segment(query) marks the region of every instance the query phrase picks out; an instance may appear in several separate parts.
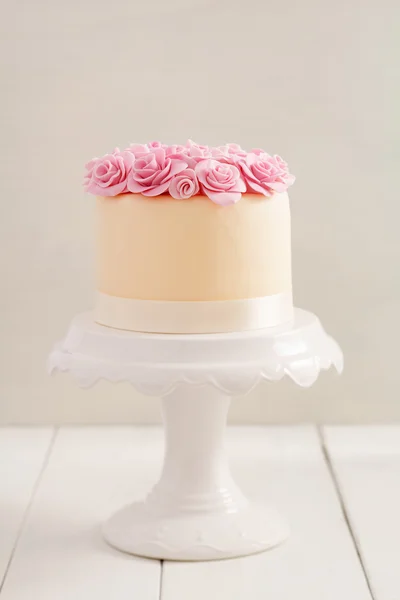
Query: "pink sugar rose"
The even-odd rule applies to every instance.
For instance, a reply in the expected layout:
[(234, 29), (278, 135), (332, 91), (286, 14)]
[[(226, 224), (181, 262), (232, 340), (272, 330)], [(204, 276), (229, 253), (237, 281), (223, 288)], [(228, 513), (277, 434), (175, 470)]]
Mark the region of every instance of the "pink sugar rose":
[(164, 148), (157, 148), (152, 152), (134, 161), (133, 165), (128, 177), (127, 185), (130, 192), (135, 193), (140, 193), (146, 196), (156, 196), (162, 194), (168, 189), (171, 179), (176, 175), (187, 168), (188, 163), (180, 159), (167, 157)]
[(184, 154), (190, 158), (193, 166), (204, 159), (211, 158), (211, 149), (207, 146), (195, 144), (192, 140), (188, 140), (185, 149)]
[(150, 151), (147, 144), (142, 144), (132, 143), (127, 149), (127, 151), (129, 151), (136, 157), (134, 158), (138, 158), (142, 157), (150, 152)]
[(240, 147), (240, 145), (233, 143), (228, 143), (223, 146), (220, 146), (216, 148), (221, 151), (223, 154), (227, 154), (233, 157), (243, 157), (243, 158), (247, 156), (247, 152)]
[(247, 156), (247, 152), (241, 148), (238, 144), (229, 143), (222, 146), (214, 147), (211, 150), (212, 157), (221, 162), (234, 165), (242, 159)]
[(179, 155), (181, 155), (185, 150), (185, 146), (181, 145), (170, 145), (172, 146), (168, 146), (165, 148), (166, 156), (169, 157)]
[(267, 157), (271, 156), (264, 150), (259, 148), (253, 148), (249, 153), (249, 154), (252, 153), (257, 155), (258, 156), (263, 156)]
[(209, 151), (211, 149), (206, 145), (201, 145), (194, 142), (193, 140), (189, 139), (186, 144), (185, 147), (190, 150), (196, 152), (194, 153), (198, 152), (200, 153)]
[(153, 142), (149, 142), (147, 145), (151, 152), (153, 150), (162, 148), (165, 149), (167, 148), (167, 145), (162, 143), (159, 141), (151, 141)]
[[(89, 183), (92, 176), (93, 170), (93, 169), (98, 161), (102, 160), (101, 158), (95, 157), (87, 163), (85, 165), (86, 173), (84, 176), (84, 184), (86, 187)], [(111, 154), (115, 155), (120, 154), (120, 150), (117, 146)]]
[(233, 143), (228, 143), (225, 145), (228, 150), (229, 153), (236, 154), (245, 154), (245, 152), (241, 147), (239, 144)]
[(91, 160), (85, 164), (85, 166), (86, 172), (84, 176), (84, 186), (87, 187), (92, 177), (93, 170), (96, 164), (100, 159), (96, 157)]
[(239, 201), (241, 197), (241, 192), (246, 191), (246, 186), (241, 176), (239, 169), (233, 165), (220, 163), (219, 161), (211, 159), (200, 161), (195, 167), (195, 171), (201, 186), (202, 191), (215, 203), (221, 205), (226, 205), (233, 204)]
[(213, 147), (211, 150), (211, 154), (212, 158), (213, 158), (221, 163), (230, 164), (234, 165), (240, 157), (237, 157), (233, 154), (229, 153), (226, 146), (221, 146), (219, 147)]
[(86, 165), (87, 173), (84, 184), (87, 192), (100, 196), (115, 196), (127, 191), (127, 177), (132, 167), (134, 160), (133, 154), (128, 151), (121, 152), (116, 148), (112, 154), (107, 154), (101, 158), (94, 159)]
[(276, 155), (271, 157), (265, 154), (257, 155), (251, 152), (239, 164), (248, 187), (255, 192), (260, 193), (266, 196), (270, 196), (275, 192), (280, 193), (286, 191), (289, 186), (294, 182), (295, 177), (289, 173), (287, 163), (280, 157)]
[(176, 199), (187, 199), (191, 197), (199, 192), (199, 184), (194, 170), (189, 168), (182, 171), (173, 178), (170, 183), (169, 188), (169, 192), (172, 197)]
[(172, 158), (176, 158), (185, 161), (188, 165), (190, 169), (194, 169), (197, 163), (208, 158), (211, 158), (211, 150), (206, 146), (201, 146), (195, 143), (190, 140), (189, 139), (185, 146), (171, 146), (171, 149), (175, 149), (176, 153), (171, 151), (171, 154), (167, 154)]

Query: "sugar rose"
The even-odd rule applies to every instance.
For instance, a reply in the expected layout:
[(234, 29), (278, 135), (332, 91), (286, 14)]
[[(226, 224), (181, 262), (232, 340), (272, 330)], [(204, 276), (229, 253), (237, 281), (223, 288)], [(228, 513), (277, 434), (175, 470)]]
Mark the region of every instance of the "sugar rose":
[(294, 176), (289, 173), (287, 164), (279, 155), (271, 156), (264, 154), (259, 154), (251, 153), (238, 163), (241, 169), (248, 188), (255, 192), (260, 193), (266, 196), (269, 196), (276, 192), (280, 193), (285, 191), (295, 180)]
[(181, 159), (167, 157), (164, 148), (157, 148), (156, 150), (140, 158), (137, 158), (134, 162), (127, 181), (128, 190), (133, 193), (140, 193), (146, 196), (156, 196), (166, 192), (169, 187), (171, 179), (176, 175), (187, 168), (188, 164)]
[(187, 199), (191, 197), (199, 192), (199, 184), (194, 169), (186, 169), (182, 171), (171, 180), (169, 187), (169, 192), (172, 197), (176, 199)]
[(208, 159), (198, 163), (195, 168), (196, 173), (202, 190), (211, 200), (217, 204), (224, 205), (234, 204), (240, 200), (242, 193), (246, 190), (246, 186), (241, 176), (239, 169), (234, 165), (223, 163), (213, 159)]
[(92, 194), (100, 196), (115, 196), (127, 191), (127, 178), (135, 159), (133, 154), (128, 151), (121, 152), (117, 149), (111, 154), (107, 154), (101, 158), (94, 159), (86, 165), (87, 170), (87, 174), (84, 182), (86, 191)]

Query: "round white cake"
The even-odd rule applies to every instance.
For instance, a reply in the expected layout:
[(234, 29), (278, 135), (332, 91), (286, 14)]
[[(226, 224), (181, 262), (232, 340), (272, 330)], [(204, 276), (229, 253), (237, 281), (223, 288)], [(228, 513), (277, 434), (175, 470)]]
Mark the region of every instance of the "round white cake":
[(290, 206), (286, 189), (294, 179), (288, 172), (286, 163), (261, 151), (246, 153), (234, 144), (211, 149), (188, 142), (187, 146), (157, 147), (150, 145), (133, 145), (123, 152), (117, 151), (88, 163), (87, 190), (96, 195), (97, 292), (95, 318), (98, 323), (111, 327), (142, 332), (173, 333), (211, 333), (248, 330), (275, 326), (291, 320), (293, 316), (291, 268)]

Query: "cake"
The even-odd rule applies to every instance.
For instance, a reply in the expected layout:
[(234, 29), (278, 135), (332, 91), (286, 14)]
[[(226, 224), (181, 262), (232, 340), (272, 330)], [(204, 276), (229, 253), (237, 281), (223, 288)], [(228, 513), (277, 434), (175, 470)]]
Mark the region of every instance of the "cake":
[(277, 155), (271, 156), (260, 148), (246, 152), (236, 144), (213, 147), (202, 146), (190, 141), (185, 145), (167, 145), (156, 142), (145, 144), (132, 144), (122, 152), (117, 148), (110, 154), (91, 160), (86, 166), (85, 189), (96, 197), (97, 294), (94, 314), (96, 322), (105, 326), (132, 331), (158, 333), (213, 333), (251, 330), (276, 326), (290, 321), (293, 317), (291, 263), (290, 210), (287, 190), (294, 180), (285, 161)]

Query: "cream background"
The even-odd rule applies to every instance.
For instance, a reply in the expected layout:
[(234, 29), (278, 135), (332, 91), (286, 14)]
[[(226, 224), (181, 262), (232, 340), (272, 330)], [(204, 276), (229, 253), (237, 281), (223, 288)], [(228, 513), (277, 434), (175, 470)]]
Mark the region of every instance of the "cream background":
[(81, 193), (82, 165), (88, 158), (129, 142), (156, 139), (181, 143), (188, 137), (211, 144), (235, 141), (246, 147), (263, 146), (286, 157), (298, 180), (292, 191), (293, 261), (295, 303), (318, 313), (327, 329), (341, 342), (347, 361), (342, 379), (326, 373), (309, 392), (298, 389), (288, 382), (260, 388), (246, 399), (233, 402), (232, 421), (382, 421), (400, 418), (399, 317), (400, 282), (399, 129), (399, 9), (396, 0), (281, 1), (131, 0), (16, 1), (3, 4), (0, 28), (1, 114), (1, 328), (0, 421), (4, 423), (151, 421), (158, 418), (158, 402), (137, 395), (126, 385), (112, 386), (104, 383), (89, 391), (79, 390), (65, 375), (51, 379), (45, 373), (45, 358), (54, 341), (62, 336), (72, 315), (91, 306), (94, 286), (92, 222), (94, 202)]

